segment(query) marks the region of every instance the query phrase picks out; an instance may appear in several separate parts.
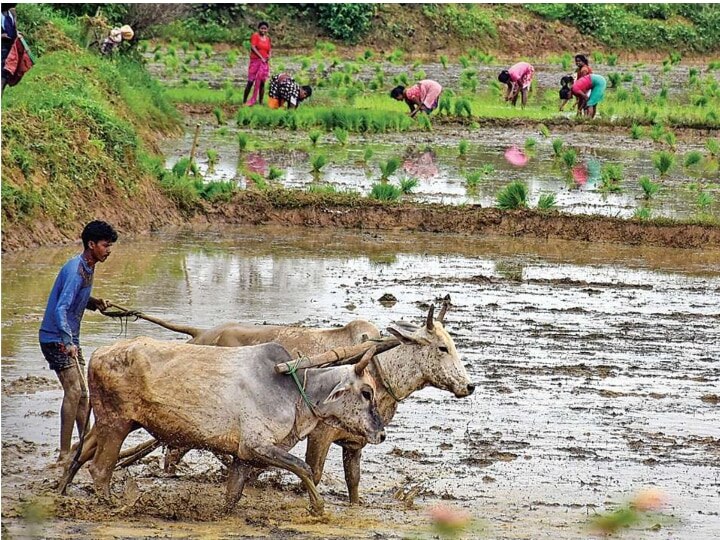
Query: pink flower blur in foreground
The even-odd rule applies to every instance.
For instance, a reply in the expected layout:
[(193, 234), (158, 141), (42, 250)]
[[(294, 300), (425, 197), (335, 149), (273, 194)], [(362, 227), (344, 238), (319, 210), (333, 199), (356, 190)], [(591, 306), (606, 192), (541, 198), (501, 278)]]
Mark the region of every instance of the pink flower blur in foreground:
[(521, 167), (525, 166), (529, 161), (529, 157), (522, 151), (516, 146), (512, 146), (505, 151), (504, 156), (507, 161), (512, 165), (516, 166)]
[(430, 517), (435, 525), (445, 528), (458, 530), (463, 529), (469, 525), (471, 520), (470, 513), (466, 510), (443, 505), (437, 505), (429, 510)]
[(664, 493), (656, 489), (646, 489), (637, 493), (632, 502), (632, 506), (637, 510), (642, 512), (651, 511), (656, 511), (660, 509), (665, 505), (667, 498)]

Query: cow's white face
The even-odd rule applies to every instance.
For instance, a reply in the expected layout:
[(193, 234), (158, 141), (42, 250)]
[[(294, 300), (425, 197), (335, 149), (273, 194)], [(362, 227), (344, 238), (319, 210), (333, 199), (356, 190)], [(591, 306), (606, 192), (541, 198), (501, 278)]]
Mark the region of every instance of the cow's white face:
[(475, 387), (470, 381), (466, 370), (459, 357), (453, 340), (440, 321), (432, 320), (433, 310), (431, 307), (426, 325), (419, 327), (407, 324), (395, 323), (387, 330), (403, 342), (419, 345), (418, 350), (413, 356), (413, 360), (421, 371), (426, 384), (444, 390), (451, 392), (457, 397), (465, 397), (472, 394)]
[(376, 386), (374, 379), (364, 369), (359, 376), (353, 366), (343, 366), (343, 378), (330, 393), (322, 405), (324, 422), (365, 438), (372, 444), (379, 444), (385, 440), (384, 426), (378, 412), (375, 398)]

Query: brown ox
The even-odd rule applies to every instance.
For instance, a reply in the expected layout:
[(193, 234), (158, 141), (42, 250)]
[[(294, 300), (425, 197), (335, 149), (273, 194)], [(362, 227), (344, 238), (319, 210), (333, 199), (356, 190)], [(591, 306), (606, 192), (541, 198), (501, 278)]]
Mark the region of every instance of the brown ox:
[(215, 453), (231, 455), (226, 504), (228, 509), (234, 507), (243, 490), (247, 470), (251, 467), (276, 466), (295, 473), (308, 489), (313, 512), (321, 513), (324, 506), (312, 479), (312, 472), (305, 462), (287, 452), (321, 422), (347, 431), (376, 444), (386, 438), (375, 404), (375, 382), (365, 370), (369, 357), (354, 366), (341, 366), (298, 371), (297, 385), (289, 376), (274, 373), (274, 364), (292, 359), (283, 347), (275, 343), (239, 348), (220, 348), (166, 342), (140, 337), (97, 349), (91, 359), (89, 367), (90, 398), (96, 419), (95, 425), (97, 446), (90, 469), (97, 490), (108, 497), (111, 477), (123, 442), (131, 431), (143, 427), (158, 439), (168, 444), (209, 450)]

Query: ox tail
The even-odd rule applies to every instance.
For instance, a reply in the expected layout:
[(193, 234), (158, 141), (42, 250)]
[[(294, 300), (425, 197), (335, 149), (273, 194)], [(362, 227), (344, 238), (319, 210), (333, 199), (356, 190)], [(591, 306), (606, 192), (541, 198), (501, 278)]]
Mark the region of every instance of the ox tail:
[(195, 338), (203, 332), (203, 329), (185, 325), (168, 322), (153, 316), (145, 314), (139, 311), (131, 310), (117, 304), (108, 302), (109, 307), (117, 308), (120, 312), (114, 312), (104, 311), (103, 314), (112, 317), (136, 317), (158, 325), (172, 331), (185, 334)]

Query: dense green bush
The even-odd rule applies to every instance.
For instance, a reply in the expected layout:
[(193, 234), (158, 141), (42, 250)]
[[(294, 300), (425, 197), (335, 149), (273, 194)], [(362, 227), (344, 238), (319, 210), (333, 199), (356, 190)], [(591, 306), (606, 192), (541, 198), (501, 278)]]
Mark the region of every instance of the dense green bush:
[(316, 6), (319, 25), (327, 31), (333, 37), (349, 43), (355, 43), (370, 29), (376, 8), (374, 4), (338, 3), (336, 4), (319, 4)]

